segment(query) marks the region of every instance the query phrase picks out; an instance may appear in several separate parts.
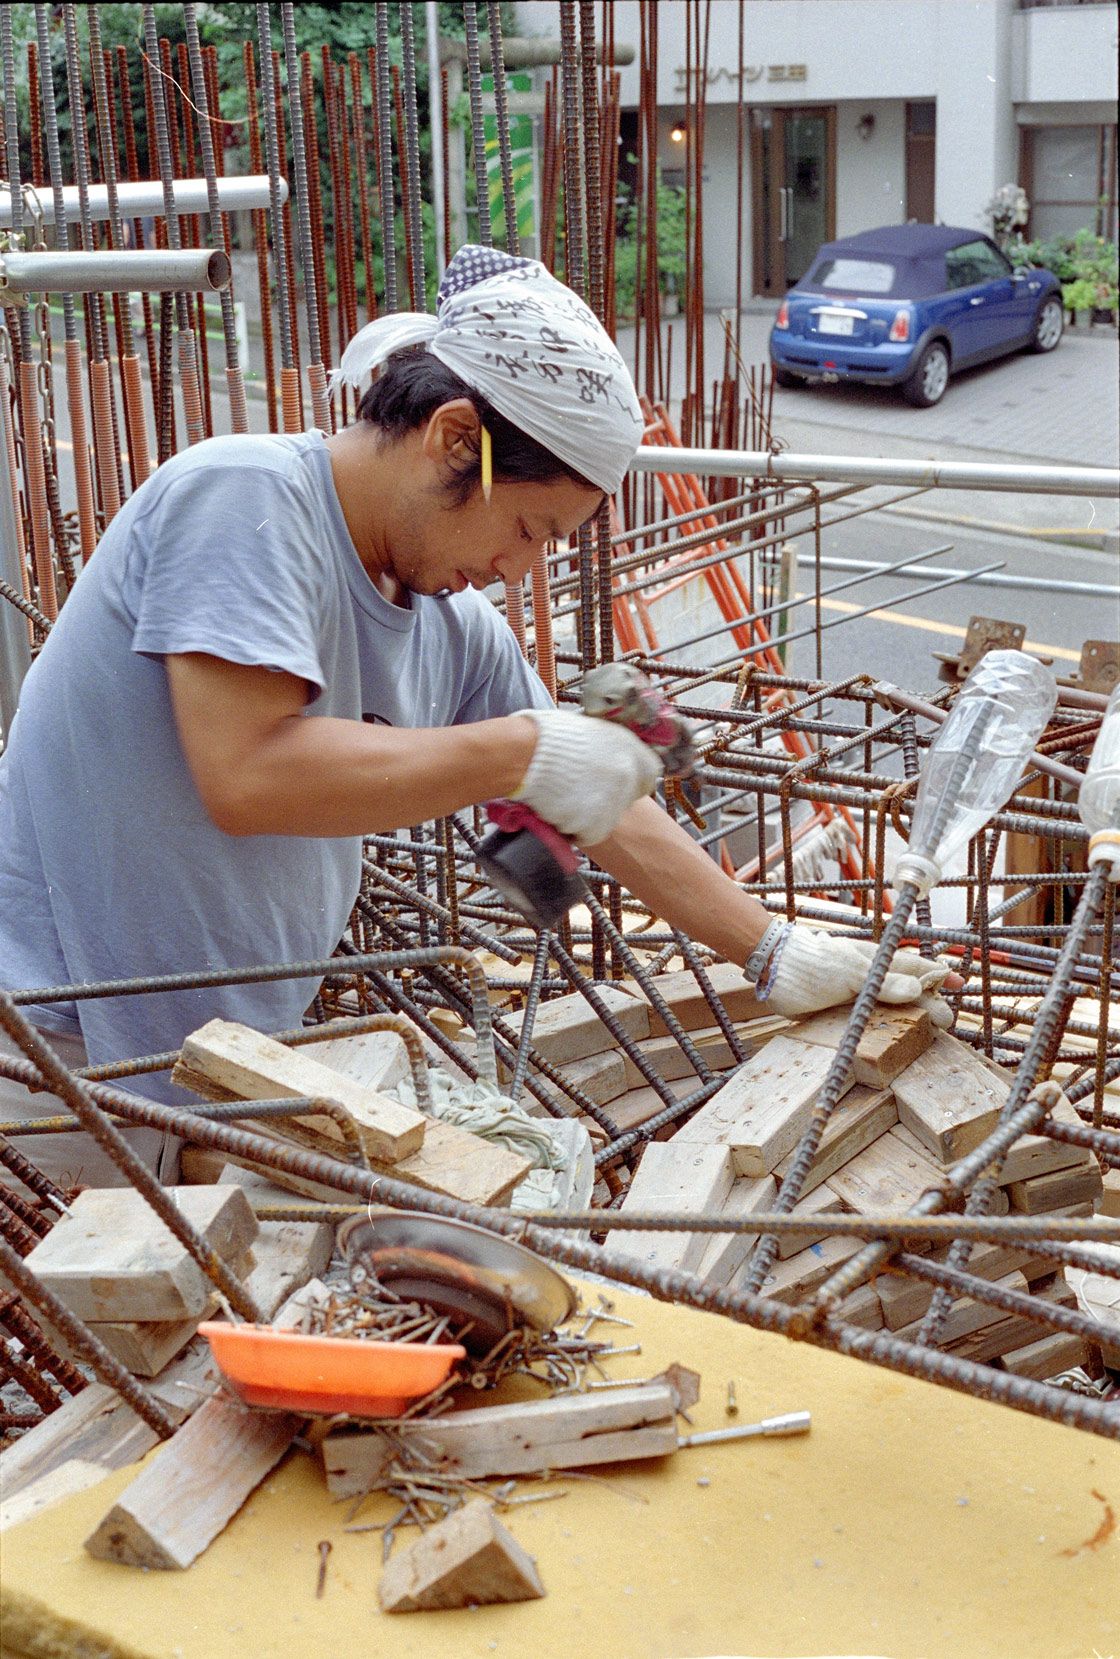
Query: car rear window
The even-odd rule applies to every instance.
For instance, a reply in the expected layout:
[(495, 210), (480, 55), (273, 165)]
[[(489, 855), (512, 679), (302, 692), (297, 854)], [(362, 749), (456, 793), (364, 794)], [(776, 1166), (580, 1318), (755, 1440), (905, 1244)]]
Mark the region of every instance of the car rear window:
[(831, 257), (821, 261), (808, 280), (811, 285), (822, 288), (867, 294), (890, 294), (895, 282), (895, 266), (889, 263), (849, 257)]

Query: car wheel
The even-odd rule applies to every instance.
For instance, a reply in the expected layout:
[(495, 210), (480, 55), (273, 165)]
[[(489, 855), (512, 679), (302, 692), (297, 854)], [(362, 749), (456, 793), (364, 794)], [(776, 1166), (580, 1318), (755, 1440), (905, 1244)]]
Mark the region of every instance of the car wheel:
[(916, 407), (927, 408), (939, 403), (946, 389), (950, 374), (949, 356), (946, 347), (940, 341), (934, 341), (924, 349), (910, 377), (901, 386), (902, 393), (907, 402)]
[(1035, 353), (1046, 353), (1056, 348), (1062, 338), (1064, 327), (1064, 314), (1061, 302), (1057, 295), (1051, 295), (1044, 302), (1038, 311), (1033, 335), (1029, 349)]
[(802, 377), (780, 366), (772, 365), (772, 375), (775, 385), (784, 389), (792, 389), (800, 387), (805, 384)]

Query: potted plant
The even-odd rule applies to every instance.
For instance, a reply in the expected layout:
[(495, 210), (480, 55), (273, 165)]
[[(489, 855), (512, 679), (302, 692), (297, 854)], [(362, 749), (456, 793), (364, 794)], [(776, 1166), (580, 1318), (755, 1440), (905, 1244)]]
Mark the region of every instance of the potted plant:
[(1077, 327), (1088, 327), (1091, 323), (1093, 307), (1096, 303), (1096, 286), (1085, 277), (1079, 277), (1072, 282), (1064, 284), (1062, 288), (1063, 303)]
[(992, 224), (993, 236), (999, 247), (1005, 248), (1013, 231), (1027, 224), (1030, 212), (1030, 204), (1024, 191), (1018, 184), (1008, 183), (996, 190), (985, 210)]

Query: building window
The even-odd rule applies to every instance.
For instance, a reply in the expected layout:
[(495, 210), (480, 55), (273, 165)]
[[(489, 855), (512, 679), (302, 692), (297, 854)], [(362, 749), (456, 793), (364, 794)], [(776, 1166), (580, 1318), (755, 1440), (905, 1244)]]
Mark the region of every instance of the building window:
[(1095, 126), (1031, 127), (1023, 131), (1023, 180), (1031, 205), (1030, 235), (1037, 239), (1071, 235), (1085, 227), (1112, 240), (1117, 237), (1117, 127)]

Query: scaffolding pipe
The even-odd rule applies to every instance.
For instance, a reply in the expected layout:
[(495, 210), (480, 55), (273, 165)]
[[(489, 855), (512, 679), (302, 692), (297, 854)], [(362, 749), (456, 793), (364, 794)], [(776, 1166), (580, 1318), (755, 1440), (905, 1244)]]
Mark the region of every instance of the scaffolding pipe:
[(908, 486), (923, 489), (980, 489), (1001, 492), (1120, 497), (1120, 469), (877, 458), (825, 454), (711, 449), (642, 445), (631, 463), (631, 469), (642, 473), (687, 474), (714, 477), (752, 476), (762, 483), (812, 481)]
[(12, 293), (68, 293), (219, 290), (228, 287), (231, 275), (230, 260), (223, 250), (188, 248), (174, 251), (110, 250), (91, 252), (10, 252), (0, 256), (0, 280)]
[[(226, 176), (216, 179), (220, 210), (227, 212), (267, 209), (270, 204), (268, 175)], [(164, 190), (159, 180), (123, 181), (117, 183), (116, 196), (122, 218), (164, 218)], [(202, 179), (174, 179), (172, 189), (174, 210), (177, 216), (205, 214), (209, 207), (207, 180)], [(106, 222), (110, 217), (108, 186), (91, 182), (88, 189), (89, 217), (92, 222)], [(52, 193), (34, 193), (35, 212), (47, 225), (55, 223), (55, 201)], [(76, 221), (79, 209), (79, 190), (77, 186), (65, 186), (62, 191), (63, 205), (68, 222)], [(0, 188), (0, 228), (10, 228), (12, 221), (11, 191), (5, 186)], [(288, 200), (287, 180), (280, 179), (281, 202)], [(32, 195), (32, 186), (24, 186), (24, 199)]]

